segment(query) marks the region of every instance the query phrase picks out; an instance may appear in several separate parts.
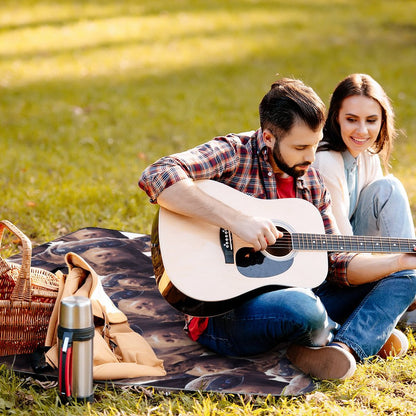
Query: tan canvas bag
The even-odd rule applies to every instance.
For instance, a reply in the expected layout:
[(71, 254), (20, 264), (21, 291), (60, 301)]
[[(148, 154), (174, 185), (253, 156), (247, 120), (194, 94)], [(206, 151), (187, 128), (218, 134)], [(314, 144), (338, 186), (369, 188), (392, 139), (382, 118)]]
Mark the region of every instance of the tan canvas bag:
[(59, 323), (60, 301), (65, 297), (78, 295), (88, 297), (91, 301), (95, 324), (95, 333), (93, 341), (93, 380), (111, 380), (127, 378), (134, 378), (148, 376), (166, 376), (162, 360), (158, 359), (152, 348), (142, 336), (131, 329), (124, 313), (118, 309), (104, 291), (99, 277), (83, 258), (74, 253), (67, 253), (65, 259), (69, 271), (67, 275), (58, 272), (59, 280), (59, 293), (51, 317), (46, 338), (45, 345), (51, 347), (46, 354), (46, 361), (54, 368), (58, 368), (58, 354), (57, 331)]

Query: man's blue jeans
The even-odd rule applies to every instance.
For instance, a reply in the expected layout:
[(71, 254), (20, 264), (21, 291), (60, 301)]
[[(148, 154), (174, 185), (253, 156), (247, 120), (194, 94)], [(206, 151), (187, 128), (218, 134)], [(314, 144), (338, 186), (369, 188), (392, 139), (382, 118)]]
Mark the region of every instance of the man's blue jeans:
[[(400, 317), (412, 302), (416, 293), (416, 274), (414, 270), (398, 272), (377, 282), (351, 287), (342, 287), (326, 282), (313, 291), (302, 289), (284, 289), (264, 294), (248, 302), (236, 309), (222, 316), (211, 318), (207, 329), (197, 341), (221, 354), (236, 356), (252, 355), (268, 351), (281, 342), (290, 342), (310, 346), (324, 345), (331, 341), (335, 332), (334, 340), (343, 342), (352, 348), (360, 360), (376, 354), (381, 348), (396, 325)], [(402, 185), (397, 179), (390, 175), (367, 186), (361, 193), (356, 211), (352, 220), (355, 235), (376, 235), (410, 238), (414, 238), (414, 227), (406, 194)]]
[(309, 289), (291, 288), (265, 293), (245, 303), (233, 310), (223, 315), (211, 318), (207, 328), (198, 340), (199, 343), (223, 355), (240, 356), (253, 355), (265, 352), (272, 349), (282, 342), (290, 342), (313, 346), (321, 346), (333, 339), (333, 331), (337, 325), (329, 318), (320, 300)]
[(379, 281), (354, 287), (341, 287), (325, 282), (314, 291), (318, 296), (314, 296), (311, 290), (303, 289), (283, 289), (263, 294), (245, 303), (239, 307), (223, 315), (210, 319), (207, 329), (199, 338), (198, 342), (220, 354), (234, 356), (243, 356), (259, 354), (270, 350), (284, 341), (309, 346), (322, 346), (333, 340), (343, 342), (352, 348), (360, 360), (375, 354), (380, 350), (399, 320), (413, 299), (416, 291), (416, 273), (412, 271), (403, 271), (392, 275)]

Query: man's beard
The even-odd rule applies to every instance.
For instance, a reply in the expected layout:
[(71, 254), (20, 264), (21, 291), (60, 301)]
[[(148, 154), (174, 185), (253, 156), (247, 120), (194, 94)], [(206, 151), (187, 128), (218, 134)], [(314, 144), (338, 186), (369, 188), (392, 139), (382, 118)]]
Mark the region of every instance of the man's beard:
[(273, 158), (276, 164), (280, 170), (292, 177), (296, 179), (304, 175), (307, 169), (296, 169), (301, 166), (303, 167), (306, 165), (308, 166), (312, 163), (308, 162), (305, 162), (301, 164), (297, 164), (292, 166), (287, 165), (283, 158), (281, 154), (279, 145), (277, 141), (276, 141), (273, 148)]

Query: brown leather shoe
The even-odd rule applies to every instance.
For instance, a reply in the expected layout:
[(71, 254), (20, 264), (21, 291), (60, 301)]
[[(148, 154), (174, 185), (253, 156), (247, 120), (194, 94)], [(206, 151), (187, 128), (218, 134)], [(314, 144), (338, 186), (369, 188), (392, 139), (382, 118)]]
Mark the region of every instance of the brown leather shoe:
[(356, 369), (356, 361), (352, 354), (341, 347), (334, 346), (314, 347), (308, 347), (293, 344), (287, 350), (286, 355), (291, 362), (304, 373), (316, 378), (326, 380), (343, 380), (352, 376)]
[(409, 347), (409, 343), (407, 338), (405, 334), (398, 329), (394, 329), (392, 333), (386, 342), (377, 354), (379, 356), (385, 359), (388, 357), (393, 357), (398, 358), (402, 357), (406, 354)]

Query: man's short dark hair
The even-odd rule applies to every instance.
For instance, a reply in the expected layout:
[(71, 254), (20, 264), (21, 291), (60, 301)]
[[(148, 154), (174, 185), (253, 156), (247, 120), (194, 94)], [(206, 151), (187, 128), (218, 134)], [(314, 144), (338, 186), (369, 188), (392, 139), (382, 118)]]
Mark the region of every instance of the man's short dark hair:
[(318, 130), (323, 124), (325, 120), (325, 105), (313, 89), (299, 80), (287, 78), (283, 78), (271, 84), (271, 89), (263, 98), (259, 106), (260, 123), (262, 130), (269, 129), (280, 138), (284, 137), (291, 129), (296, 121), (302, 121), (314, 131)]

